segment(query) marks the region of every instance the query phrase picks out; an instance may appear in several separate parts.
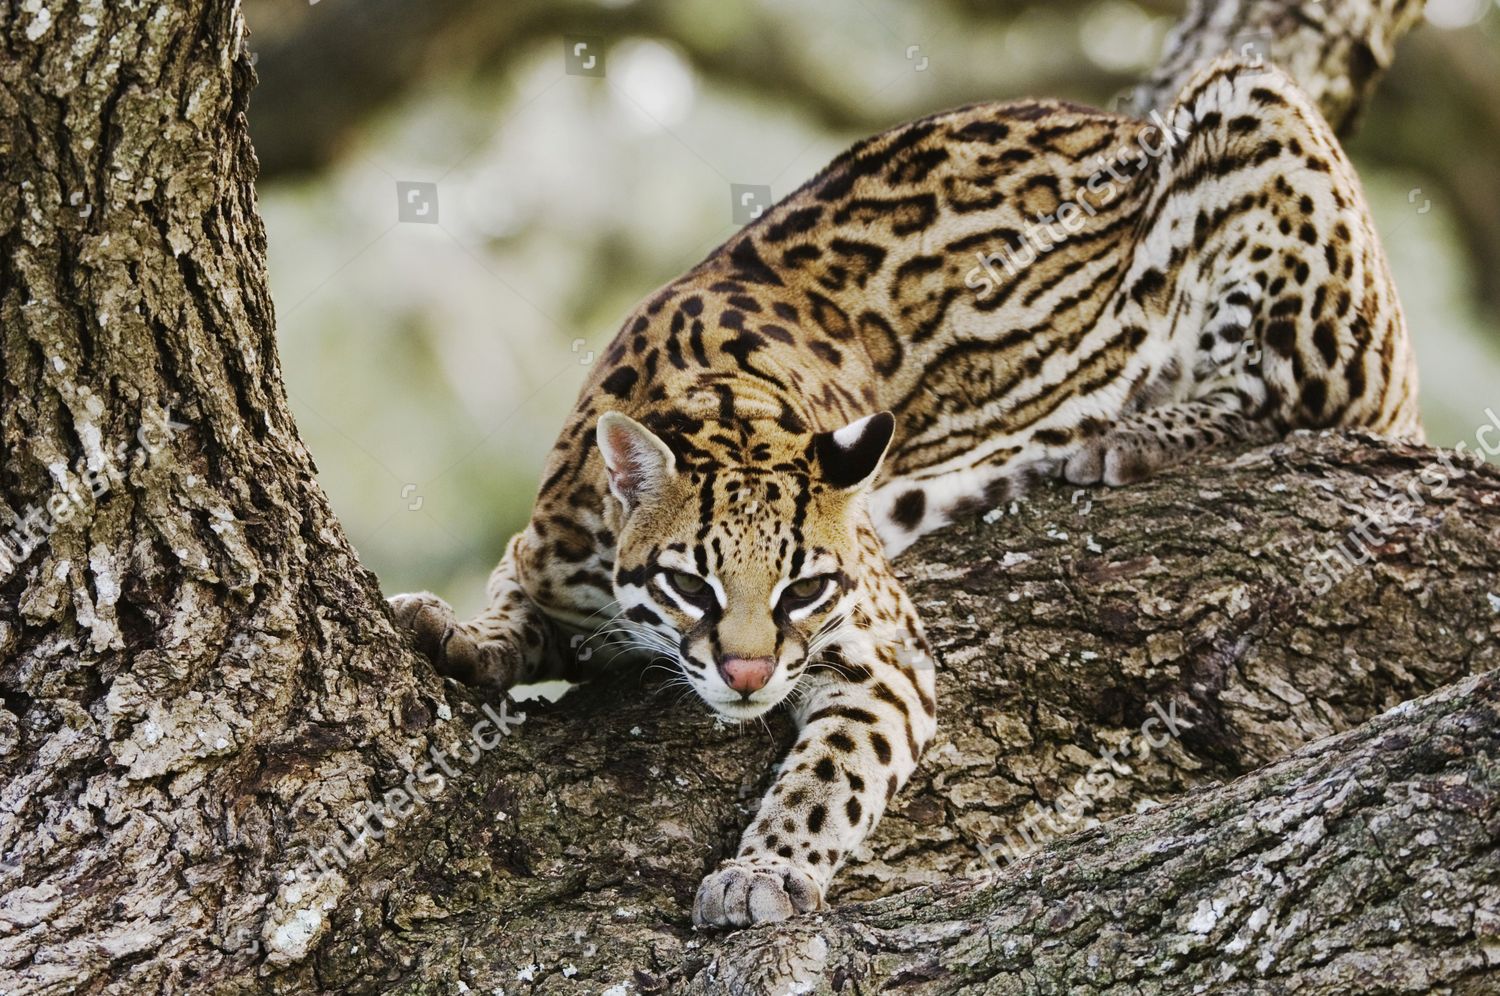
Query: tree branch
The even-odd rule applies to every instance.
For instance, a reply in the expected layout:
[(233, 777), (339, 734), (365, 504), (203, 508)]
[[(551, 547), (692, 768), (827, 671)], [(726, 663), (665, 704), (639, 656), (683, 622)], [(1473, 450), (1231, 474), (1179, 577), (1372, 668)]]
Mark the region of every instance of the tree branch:
[(1318, 105), (1324, 116), (1341, 136), (1349, 131), (1394, 57), (1396, 42), (1421, 19), (1425, 0), (1258, 0), (1192, 0), (1188, 11), (1168, 37), (1164, 59), (1136, 94), (1137, 111), (1166, 106), (1200, 68), (1225, 51), (1272, 61), (1286, 70)]
[(741, 996), (839, 992), (849, 984), (913, 993), (1006, 992), (1386, 992), (1479, 991), (1493, 981), (1500, 955), (1500, 854), (1494, 847), (1495, 821), (1500, 809), (1500, 673), (1491, 672), (1394, 710), (1356, 730), (1318, 743), (1235, 783), (1076, 835), (987, 884), (960, 880), (730, 938), (694, 981), (691, 991)]
[[(740, 732), (717, 728), (696, 702), (673, 704), (629, 673), (577, 691), (556, 706), (527, 705), (528, 722), (466, 775), (459, 790), (372, 859), (337, 915), (332, 934), (299, 977), (354, 988), (376, 978), (461, 980), (477, 990), (532, 976), (540, 991), (600, 991), (628, 980), (642, 993), (717, 987), (772, 992), (767, 960), (791, 972), (808, 937), (826, 930), (830, 956), (814, 968), (827, 991), (857, 963), (866, 989), (907, 978), (907, 960), (844, 961), (832, 954), (868, 935), (921, 939), (929, 928), (922, 916), (903, 934), (902, 914), (952, 894), (945, 916), (970, 901), (977, 924), (1034, 912), (1013, 899), (1033, 861), (1004, 873), (1001, 891), (903, 894), (871, 908), (843, 904), (1007, 866), (1000, 845), (1036, 812), (1050, 814), (1037, 843), (1162, 802), (1208, 845), (1236, 811), (1227, 801), (1283, 783), (1290, 775), (1257, 774), (1216, 809), (1179, 801), (1453, 681), (1500, 665), (1500, 619), (1491, 600), (1500, 547), (1500, 472), (1362, 438), (1301, 436), (1272, 448), (1221, 456), (1137, 487), (1081, 493), (1050, 487), (993, 521), (963, 524), (916, 546), (901, 560), (940, 657), (940, 737), (864, 852), (841, 874), (832, 912), (819, 922), (722, 938), (692, 933), (688, 912), (700, 875), (729, 853), (790, 732), (781, 722)], [(1374, 536), (1367, 562), (1330, 589), (1317, 554), (1344, 544), (1357, 526)], [(1099, 767), (1099, 749), (1130, 744), (1105, 789), (1084, 793), (1081, 815), (1068, 799)], [(1072, 857), (1104, 840), (1142, 843), (1143, 835), (1106, 824), (1060, 845)], [(1179, 716), (1181, 735), (1150, 751), (1141, 727), (1158, 712)], [(1151, 885), (1148, 847), (1111, 886), (1123, 890)], [(1405, 522), (1388, 514), (1390, 499), (1414, 487), (1426, 503)], [(1354, 739), (1316, 754), (1350, 760), (1349, 777), (1366, 778)], [(1411, 962), (1432, 967), (1458, 949), (1455, 941)], [(1178, 935), (1167, 929), (1138, 938), (1168, 951)], [(1452, 761), (1482, 781), (1485, 754)], [(1307, 899), (1305, 910), (1336, 923), (1343, 914)], [(1449, 872), (1488, 882), (1488, 863)], [(379, 784), (399, 784), (401, 771), (385, 771)]]

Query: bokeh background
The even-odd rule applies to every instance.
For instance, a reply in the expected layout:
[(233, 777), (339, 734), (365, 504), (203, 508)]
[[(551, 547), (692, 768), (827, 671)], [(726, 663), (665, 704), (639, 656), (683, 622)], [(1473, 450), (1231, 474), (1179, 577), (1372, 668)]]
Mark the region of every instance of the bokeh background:
[[(251, 108), (283, 367), (293, 406), (328, 493), (353, 542), (388, 592), (432, 588), (466, 614), (480, 607), (484, 578), (527, 515), (542, 461), (592, 362), (631, 305), (702, 257), (734, 231), (731, 184), (768, 185), (776, 198), (789, 193), (854, 140), (902, 121), (965, 102), (1051, 94), (1107, 107), (1153, 63), (1185, 0), (634, 0), (246, 0), (259, 83)], [(1426, 24), (1407, 40), (1349, 148), (1374, 206), (1420, 355), (1428, 435), (1443, 446), (1470, 440), (1500, 402), (1500, 0), (1428, 0)]]

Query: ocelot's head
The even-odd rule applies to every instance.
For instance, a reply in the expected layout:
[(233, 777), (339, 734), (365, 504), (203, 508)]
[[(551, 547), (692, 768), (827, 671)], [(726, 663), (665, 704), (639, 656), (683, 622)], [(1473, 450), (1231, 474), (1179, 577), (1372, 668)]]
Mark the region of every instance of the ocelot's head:
[(717, 712), (732, 719), (754, 718), (781, 701), (849, 623), (858, 599), (856, 584), (861, 559), (871, 555), (869, 530), (859, 530), (864, 499), (892, 437), (894, 418), (884, 411), (830, 432), (794, 432), (772, 423), (700, 424), (678, 456), (657, 434), (619, 412), (601, 416), (596, 433), (616, 505), (610, 518), (618, 543), (614, 586), (622, 623), (640, 648), (675, 662), (689, 685)]

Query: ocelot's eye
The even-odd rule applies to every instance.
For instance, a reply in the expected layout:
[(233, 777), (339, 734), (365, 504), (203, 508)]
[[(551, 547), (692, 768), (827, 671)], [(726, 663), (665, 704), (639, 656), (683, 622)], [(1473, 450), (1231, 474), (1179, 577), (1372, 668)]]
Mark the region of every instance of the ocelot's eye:
[(832, 579), (828, 575), (801, 579), (786, 586), (781, 596), (780, 602), (783, 608), (790, 610), (812, 604), (824, 595)]
[(679, 594), (689, 601), (695, 603), (702, 601), (709, 594), (710, 588), (705, 580), (695, 575), (679, 571), (666, 571), (665, 576), (670, 586)]

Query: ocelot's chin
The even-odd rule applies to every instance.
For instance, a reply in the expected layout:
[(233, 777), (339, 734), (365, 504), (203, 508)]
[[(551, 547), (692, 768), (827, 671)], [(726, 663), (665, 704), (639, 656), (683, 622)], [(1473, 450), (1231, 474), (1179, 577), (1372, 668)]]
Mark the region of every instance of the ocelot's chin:
[(748, 700), (739, 699), (731, 700), (708, 700), (707, 703), (715, 714), (728, 720), (737, 722), (758, 718), (779, 704), (784, 695), (762, 698), (758, 695)]

